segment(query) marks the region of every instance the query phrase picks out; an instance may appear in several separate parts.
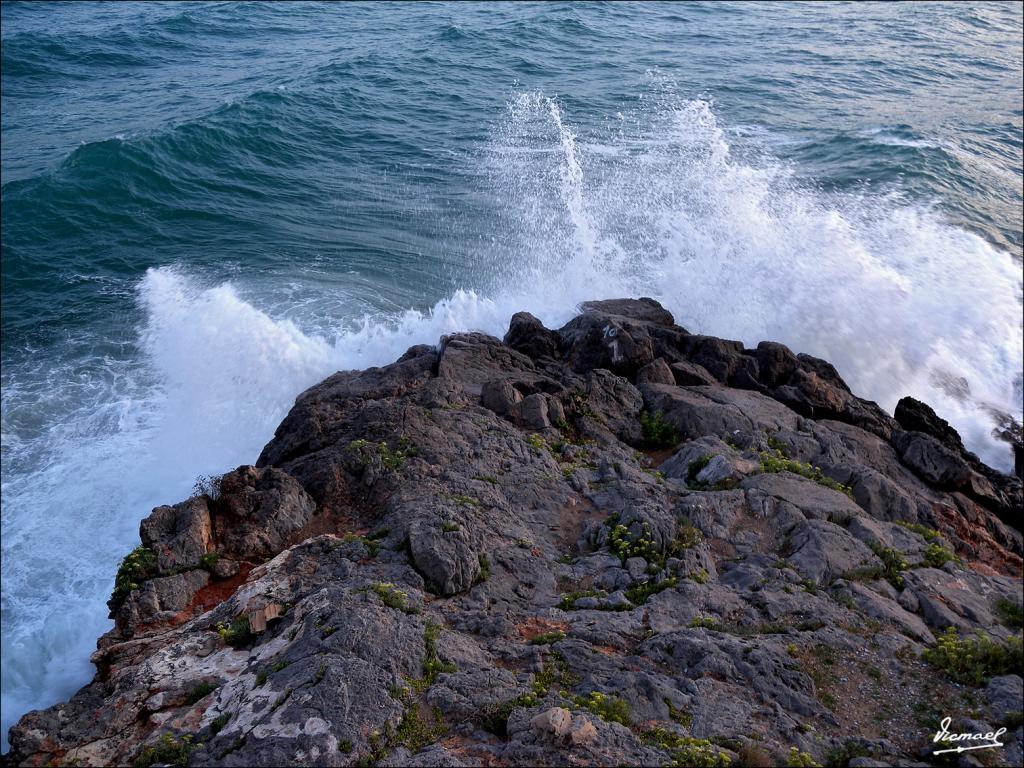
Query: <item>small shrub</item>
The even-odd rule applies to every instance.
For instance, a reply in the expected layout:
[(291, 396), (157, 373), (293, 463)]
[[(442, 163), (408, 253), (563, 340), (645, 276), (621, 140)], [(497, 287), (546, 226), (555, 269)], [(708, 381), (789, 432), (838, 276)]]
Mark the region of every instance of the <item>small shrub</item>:
[(408, 614), (418, 613), (418, 608), (410, 604), (408, 594), (389, 582), (378, 582), (356, 591), (365, 594), (374, 593), (384, 606), (396, 609)]
[(445, 735), (447, 729), (443, 721), (440, 710), (435, 708), (429, 720), (421, 717), (418, 705), (413, 703), (406, 707), (404, 716), (395, 732), (395, 743), (406, 747), (413, 755)]
[(266, 682), (269, 676), (269, 669), (265, 667), (258, 670), (255, 679), (255, 687), (262, 687)]
[(689, 463), (687, 468), (686, 481), (687, 485), (691, 485), (697, 482), (697, 476), (710, 462), (713, 456), (709, 455), (705, 455)]
[(738, 753), (741, 765), (747, 768), (775, 768), (776, 763), (772, 756), (762, 748), (752, 743), (747, 743), (740, 747)]
[(682, 726), (688, 728), (692, 725), (693, 719), (693, 715), (689, 712), (677, 708), (667, 699), (663, 699), (668, 709), (670, 719)]
[(632, 715), (628, 703), (623, 699), (613, 696), (609, 696), (597, 691), (592, 691), (586, 696), (574, 696), (570, 697), (573, 704), (578, 707), (587, 710), (608, 722), (616, 722), (627, 727), (632, 724)]
[(216, 689), (216, 686), (208, 682), (204, 681), (196, 685), (187, 692), (186, 699), (187, 704), (192, 705), (204, 698)]
[(830, 489), (843, 493), (852, 499), (853, 495), (852, 488), (837, 482), (824, 475), (819, 468), (807, 463), (802, 463), (788, 458), (779, 450), (760, 452), (761, 470), (765, 473), (774, 473), (786, 471), (799, 475)]
[(563, 594), (558, 607), (566, 611), (573, 610), (576, 601), (585, 597), (604, 597), (608, 595), (604, 590), (590, 589)]
[(940, 568), (948, 562), (955, 562), (959, 563), (960, 559), (951, 551), (937, 542), (932, 542), (927, 548), (924, 555), (923, 564), (929, 567)]
[(205, 496), (211, 501), (217, 501), (220, 497), (222, 476), (218, 475), (201, 475), (196, 478), (193, 488), (193, 496)]
[(670, 753), (670, 761), (664, 764), (668, 768), (725, 768), (731, 764), (729, 757), (721, 752), (709, 740), (681, 736), (663, 728), (657, 727), (641, 733), (641, 740), (645, 743)]
[(338, 748), (339, 752), (346, 754), (350, 754), (354, 750), (354, 746), (351, 740), (345, 739), (338, 741)]
[(234, 648), (239, 648), (248, 645), (253, 638), (250, 628), (248, 619), (244, 614), (237, 617), (230, 622), (221, 622), (216, 625), (218, 633), (223, 641), (228, 645)]
[(477, 583), (485, 582), (490, 578), (491, 572), (490, 562), (488, 556), (484, 554), (478, 556), (479, 571), (476, 579)]
[(141, 545), (128, 554), (122, 561), (115, 577), (115, 585), (112, 600), (120, 602), (129, 595), (131, 591), (138, 589), (142, 582), (153, 577), (157, 574), (157, 562), (156, 553), (147, 547)]
[(135, 768), (149, 768), (154, 765), (170, 765), (176, 768), (186, 768), (191, 752), (197, 747), (192, 744), (192, 737), (188, 735), (182, 736), (180, 741), (167, 732), (160, 737), (156, 744), (148, 747), (142, 751), (134, 763)]
[(876, 543), (872, 548), (877, 557), (883, 562), (883, 570), (882, 574), (892, 585), (898, 589), (902, 588), (904, 581), (902, 572), (906, 570), (908, 566), (906, 561), (898, 551), (890, 547), (884, 547)]
[(211, 737), (219, 733), (229, 721), (231, 717), (231, 713), (223, 713), (213, 720), (210, 725), (210, 729)]
[(628, 600), (635, 605), (641, 605), (645, 603), (649, 597), (674, 586), (677, 584), (677, 578), (671, 576), (658, 583), (651, 581), (637, 585), (626, 590), (625, 595)]
[(997, 601), (995, 605), (995, 609), (1002, 623), (1009, 627), (1019, 629), (1024, 627), (1024, 606), (1020, 603), (1014, 600), (1008, 598), (1004, 598)]
[(441, 625), (434, 622), (428, 622), (424, 629), (424, 641), (425, 651), (422, 663), (423, 678), (419, 681), (413, 681), (413, 689), (426, 690), (434, 683), (438, 674), (443, 673), (453, 673), (457, 670), (455, 664), (442, 662), (437, 656), (437, 650), (436, 643), (442, 630)]
[(461, 527), (457, 522), (449, 521), (444, 521), (441, 526), (442, 532), (446, 533), (455, 532), (459, 531)]
[(691, 628), (704, 628), (715, 631), (721, 631), (721, 625), (719, 621), (713, 618), (707, 617), (696, 617), (687, 625)]
[(640, 414), (640, 424), (645, 445), (654, 448), (663, 448), (672, 447), (679, 443), (679, 437), (675, 428), (669, 423), (665, 421), (662, 413), (658, 412), (652, 413), (645, 411)]
[(921, 657), (934, 666), (944, 671), (954, 680), (963, 684), (975, 686), (982, 686), (993, 676), (1012, 674), (1021, 675), (1024, 667), (1024, 654), (1021, 638), (1010, 638), (1003, 644), (997, 643), (980, 631), (974, 638), (960, 638), (955, 628), (950, 627), (938, 639), (935, 645), (925, 650)]
[(200, 559), (199, 564), (201, 568), (211, 572), (219, 560), (219, 554), (215, 552), (204, 554)]
[(791, 747), (787, 756), (786, 764), (787, 768), (822, 768), (821, 764), (817, 763), (810, 754), (801, 751), (795, 747)]
[(701, 568), (689, 574), (687, 578), (699, 584), (705, 584), (709, 581), (710, 577), (705, 568)]
[(939, 539), (939, 533), (935, 530), (927, 527), (919, 523), (911, 523), (904, 521), (896, 521), (898, 525), (922, 536), (927, 541), (933, 541)]
[(562, 631), (551, 631), (553, 632), (544, 633), (537, 636), (530, 640), (530, 644), (535, 645), (548, 645), (553, 644), (563, 639), (566, 637), (566, 633)]

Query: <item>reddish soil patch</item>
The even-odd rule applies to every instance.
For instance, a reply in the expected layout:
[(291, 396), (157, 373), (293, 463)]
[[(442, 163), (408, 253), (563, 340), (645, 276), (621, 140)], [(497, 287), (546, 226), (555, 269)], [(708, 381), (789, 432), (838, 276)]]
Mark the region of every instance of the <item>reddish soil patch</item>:
[(566, 632), (569, 627), (569, 622), (549, 620), (538, 617), (531, 617), (521, 624), (517, 625), (516, 630), (518, 634), (524, 641), (528, 642), (542, 635), (557, 631)]
[(651, 467), (657, 468), (676, 452), (676, 447), (671, 448), (651, 449), (640, 449), (639, 452), (651, 459)]

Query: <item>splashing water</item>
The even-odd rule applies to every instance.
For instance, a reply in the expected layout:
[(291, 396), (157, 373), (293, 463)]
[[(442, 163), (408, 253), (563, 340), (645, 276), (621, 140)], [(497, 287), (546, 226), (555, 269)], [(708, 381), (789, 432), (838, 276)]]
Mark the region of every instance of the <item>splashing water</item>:
[(118, 559), (136, 543), (137, 522), (152, 506), (185, 497), (196, 475), (219, 472), (254, 459), (299, 392), (336, 370), (386, 364), (414, 343), (436, 343), (440, 334), (473, 329), (501, 336), (513, 311), (528, 310), (557, 328), (584, 299), (647, 295), (659, 299), (689, 330), (740, 339), (749, 345), (769, 338), (832, 361), (856, 392), (890, 409), (906, 393), (927, 401), (959, 429), (968, 445), (994, 466), (1009, 467), (1008, 448), (992, 438), (991, 408), (1021, 417), (1022, 285), (1019, 265), (979, 237), (952, 226), (934, 209), (909, 203), (895, 190), (885, 196), (830, 193), (798, 180), (794, 171), (755, 143), (731, 145), (710, 104), (659, 93), (646, 97), (634, 111), (610, 117), (594, 135), (577, 136), (558, 102), (538, 92), (517, 95), (479, 160), (486, 190), (496, 201), (499, 236), (480, 258), (481, 291), (458, 291), (426, 312), (412, 310), (387, 318), (353, 317), (340, 306), (334, 320), (280, 321), (258, 307), (273, 296), (242, 296), (243, 284), (203, 287), (182, 268), (151, 269), (138, 287), (141, 359), (117, 371), (108, 384), (24, 451), (40, 456), (37, 468), (5, 481), (3, 621), (4, 731), (22, 711), (64, 698), (92, 674), (87, 659), (97, 636), (108, 628), (103, 606)]

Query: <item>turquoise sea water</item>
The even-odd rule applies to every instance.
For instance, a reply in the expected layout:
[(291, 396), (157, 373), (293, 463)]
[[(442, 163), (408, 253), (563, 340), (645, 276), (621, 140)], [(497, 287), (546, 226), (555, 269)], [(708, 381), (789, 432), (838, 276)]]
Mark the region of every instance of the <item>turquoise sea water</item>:
[(195, 477), (253, 461), (298, 392), (335, 370), (389, 362), (409, 346), (466, 327), (502, 333), (512, 312), (526, 308), (556, 326), (585, 298), (655, 295), (690, 329), (755, 342), (766, 337), (832, 360), (857, 392), (891, 408), (904, 393), (924, 398), (961, 430), (970, 446), (996, 466), (1009, 466), (1009, 451), (991, 437), (994, 411), (1021, 414), (1022, 13), (1020, 4), (424, 4), (407, 5), (3, 3), (2, 8), (2, 730), (27, 709), (51, 704), (88, 680), (95, 637), (108, 627), (104, 605), (119, 558), (137, 543), (137, 524), (152, 506), (186, 496)]

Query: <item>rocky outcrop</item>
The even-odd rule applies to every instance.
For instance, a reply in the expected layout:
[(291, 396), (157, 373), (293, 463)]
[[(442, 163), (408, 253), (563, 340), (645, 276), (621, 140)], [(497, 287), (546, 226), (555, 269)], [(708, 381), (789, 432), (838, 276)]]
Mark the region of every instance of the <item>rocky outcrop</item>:
[(653, 299), (591, 302), (562, 329), (550, 330), (526, 312), (514, 316), (504, 341), (476, 333), (445, 336), (437, 347), (415, 346), (389, 367), (338, 373), (302, 394), (255, 464), (231, 471), (190, 500), (153, 510), (140, 526), (141, 547), (124, 560), (110, 604), (116, 627), (98, 642), (95, 679), (67, 702), (27, 715), (11, 730), (10, 764), (369, 765), (691, 765), (817, 763), (896, 765), (930, 760), (940, 717), (965, 718), (962, 731), (1009, 729), (992, 763), (1013, 764), (1020, 758), (1020, 627), (1022, 544), (1019, 480), (993, 471), (965, 450), (957, 433), (921, 402), (902, 400), (894, 418), (852, 394), (830, 364), (767, 341), (750, 350), (737, 342), (689, 334)]

